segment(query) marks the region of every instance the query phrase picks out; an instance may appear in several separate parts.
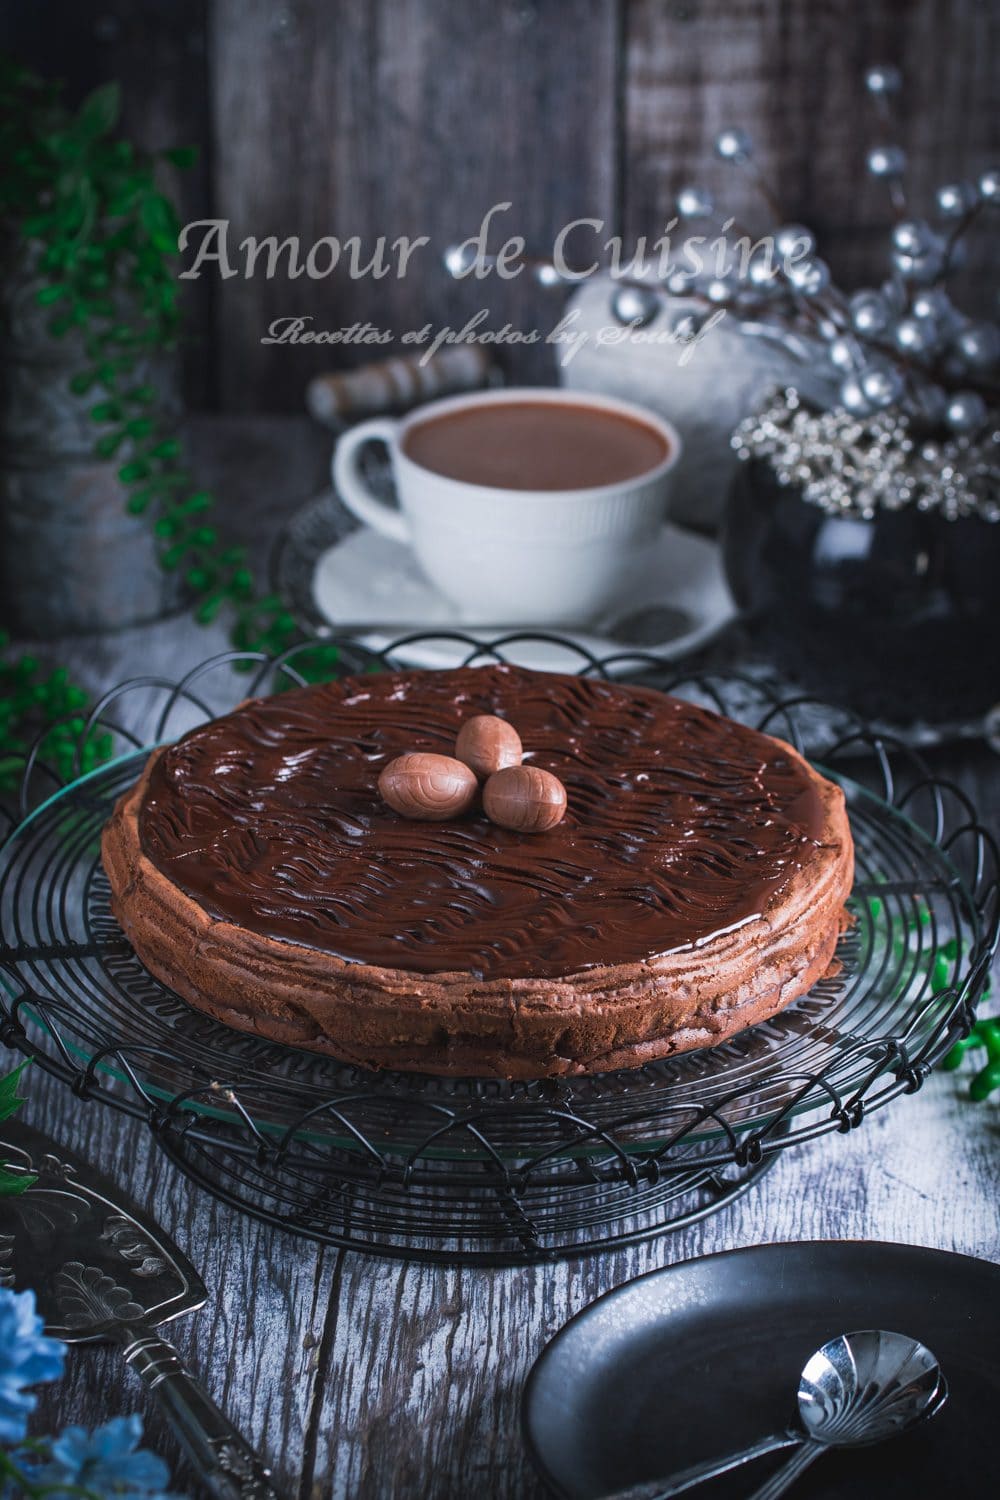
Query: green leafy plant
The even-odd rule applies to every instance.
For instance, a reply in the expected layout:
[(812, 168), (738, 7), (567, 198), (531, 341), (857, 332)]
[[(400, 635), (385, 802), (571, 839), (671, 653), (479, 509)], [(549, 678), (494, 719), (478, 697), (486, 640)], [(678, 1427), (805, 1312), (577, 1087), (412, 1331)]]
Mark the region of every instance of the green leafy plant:
[(969, 1097), (975, 1102), (983, 1102), (995, 1091), (1000, 1089), (1000, 1017), (995, 1016), (976, 1020), (968, 1036), (958, 1041), (943, 1060), (942, 1067), (949, 1072), (959, 1068), (968, 1052), (976, 1052), (980, 1048), (985, 1049), (985, 1058), (969, 1083)]
[[(0, 1123), (8, 1119), (19, 1110), (25, 1098), (18, 1091), (21, 1076), (29, 1063), (25, 1061), (6, 1074), (0, 1077)], [(23, 1192), (37, 1180), (36, 1176), (23, 1172), (12, 1173), (4, 1166), (0, 1164), (0, 1197), (8, 1197), (17, 1195)]]
[[(278, 654), (298, 638), (297, 626), (278, 595), (258, 593), (242, 547), (229, 543), (212, 521), (214, 497), (198, 484), (184, 464), (171, 409), (147, 374), (153, 357), (176, 349), (181, 323), (176, 265), (179, 222), (173, 205), (157, 184), (158, 159), (114, 135), (122, 105), (117, 83), (100, 86), (73, 112), (62, 101), (60, 88), (8, 59), (0, 59), (0, 221), (9, 242), (20, 246), (37, 285), (36, 302), (49, 311), (48, 330), (54, 339), (75, 335), (83, 351), (81, 366), (69, 379), (73, 394), (92, 401), (89, 414), (95, 425), (95, 457), (116, 463), (128, 513), (149, 517), (163, 569), (182, 575), (198, 620), (207, 624), (225, 610), (231, 618), (232, 641), (237, 647)], [(26, 731), (80, 706), (78, 691), (63, 677), (40, 679), (30, 660), (2, 667), (2, 687), (13, 686), (13, 703), (0, 719), (0, 774), (28, 737)], [(336, 652), (318, 645), (303, 666), (316, 679), (328, 675)], [(184, 169), (195, 161), (194, 149), (183, 147), (161, 153), (160, 160)], [(58, 737), (53, 747), (58, 758), (65, 743)], [(87, 753), (101, 755), (97, 741)]]
[[(0, 791), (11, 790), (18, 785), (26, 757), (37, 734), (49, 725), (40, 745), (40, 754), (56, 771), (62, 781), (70, 779), (77, 769), (83, 774), (110, 756), (112, 745), (111, 735), (101, 730), (81, 743), (85, 728), (86, 693), (69, 680), (67, 671), (60, 667), (45, 672), (33, 656), (24, 653), (14, 662), (0, 661)], [(8, 645), (6, 635), (0, 631), (0, 651)]]

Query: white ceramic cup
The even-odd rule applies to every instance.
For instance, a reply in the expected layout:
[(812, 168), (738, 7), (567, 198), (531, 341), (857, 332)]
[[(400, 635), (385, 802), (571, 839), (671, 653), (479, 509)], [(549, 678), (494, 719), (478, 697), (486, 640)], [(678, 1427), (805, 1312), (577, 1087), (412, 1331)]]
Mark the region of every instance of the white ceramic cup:
[[(400, 421), (380, 417), (360, 424), (340, 437), (333, 457), (333, 481), (340, 498), (359, 519), (390, 538), (412, 547), (424, 573), (466, 621), (507, 625), (581, 625), (595, 620), (618, 603), (631, 571), (658, 534), (665, 517), (669, 473), (679, 457), (681, 442), (674, 428), (656, 414), (617, 399), (557, 389), (521, 387), (461, 395), (422, 405)], [(407, 434), (423, 422), (475, 406), (525, 401), (577, 406), (616, 413), (652, 428), (667, 444), (664, 460), (640, 475), (599, 487), (537, 491), (488, 487), (442, 476), (415, 463), (403, 449)], [(373, 494), (359, 468), (360, 449), (374, 439), (388, 444), (399, 502), (397, 510)]]

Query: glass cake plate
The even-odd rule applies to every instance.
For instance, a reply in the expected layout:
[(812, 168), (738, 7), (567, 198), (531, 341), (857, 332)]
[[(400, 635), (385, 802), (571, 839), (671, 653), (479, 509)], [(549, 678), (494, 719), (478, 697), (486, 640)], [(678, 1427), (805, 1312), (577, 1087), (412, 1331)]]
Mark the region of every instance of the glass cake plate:
[[(839, 968), (783, 1013), (722, 1045), (625, 1072), (515, 1083), (362, 1070), (227, 1028), (190, 1007), (143, 969), (112, 916), (99, 853), (100, 832), (118, 795), (135, 780), (148, 749), (209, 716), (198, 683), (208, 674), (232, 677), (232, 701), (297, 678), (293, 654), (276, 665), (254, 656), (255, 679), (235, 676), (232, 653), (204, 664), (180, 684), (154, 684), (147, 733), (118, 731), (133, 747), (119, 758), (59, 789), (22, 818), (0, 851), (0, 998), (4, 1038), (84, 1094), (149, 1121), (164, 1147), (204, 1186), (249, 1211), (324, 1241), (398, 1255), (498, 1263), (605, 1248), (691, 1221), (745, 1190), (780, 1150), (800, 1140), (856, 1127), (870, 1110), (914, 1089), (970, 1023), (997, 943), (997, 852), (960, 792), (930, 779), (915, 753), (857, 728), (829, 750), (822, 771), (845, 787), (858, 866), (850, 906), (854, 921), (838, 946)], [(718, 678), (686, 678), (650, 657), (641, 678), (715, 707), (733, 686)], [(795, 742), (798, 705), (783, 706), (765, 695), (754, 700), (746, 721)], [(93, 727), (121, 726), (123, 697), (152, 688), (146, 678), (105, 698)], [(26, 771), (23, 804), (33, 801), (42, 770), (34, 758)], [(874, 788), (856, 780), (861, 749), (869, 749)], [(392, 665), (391, 647), (363, 665)], [(481, 647), (482, 660), (496, 660), (500, 649)]]

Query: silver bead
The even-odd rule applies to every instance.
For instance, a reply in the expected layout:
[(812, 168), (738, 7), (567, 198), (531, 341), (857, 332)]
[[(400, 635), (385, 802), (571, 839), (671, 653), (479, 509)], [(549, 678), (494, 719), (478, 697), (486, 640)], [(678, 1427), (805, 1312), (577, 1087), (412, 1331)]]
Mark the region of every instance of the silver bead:
[(967, 391), (958, 393), (949, 399), (945, 412), (945, 421), (950, 430), (956, 434), (974, 434), (985, 424), (987, 409), (984, 399), (976, 392)]
[(914, 295), (910, 310), (912, 316), (920, 320), (931, 319), (942, 327), (950, 326), (955, 316), (955, 309), (946, 292), (940, 288), (926, 288), (919, 291)]
[(675, 205), (677, 213), (682, 219), (704, 218), (710, 216), (714, 210), (714, 199), (708, 191), (698, 186), (690, 185), (681, 189), (676, 196)]
[(751, 138), (745, 130), (733, 126), (720, 132), (716, 138), (714, 148), (717, 155), (724, 160), (740, 163), (746, 160), (751, 156), (753, 148)]
[(650, 289), (626, 285), (616, 289), (611, 300), (611, 310), (616, 319), (623, 325), (632, 325), (640, 328), (648, 326), (656, 317), (661, 305), (658, 295)]
[(834, 367), (843, 371), (852, 370), (859, 359), (859, 352), (856, 345), (849, 339), (844, 337), (839, 337), (832, 340), (828, 349), (828, 356)]
[(892, 258), (894, 267), (902, 278), (909, 283), (919, 285), (931, 285), (942, 275), (944, 267), (943, 254), (936, 248), (925, 254), (914, 256), (895, 251)]
[(878, 65), (868, 69), (865, 74), (865, 88), (873, 95), (885, 95), (895, 93), (900, 89), (902, 80), (898, 68), (890, 65)]
[(906, 166), (906, 155), (902, 148), (895, 146), (881, 146), (872, 148), (867, 154), (867, 167), (870, 174), (880, 178), (895, 178), (901, 175)]
[(908, 256), (917, 257), (925, 255), (937, 247), (937, 239), (930, 227), (924, 220), (908, 220), (897, 223), (892, 232), (892, 242), (897, 251)]
[(774, 246), (778, 257), (784, 260), (792, 258), (803, 258), (812, 254), (816, 247), (816, 239), (812, 231), (803, 225), (794, 223), (780, 226), (773, 235)]
[(1000, 198), (1000, 169), (990, 169), (983, 173), (978, 180), (978, 188), (980, 196), (984, 201), (995, 202)]
[(468, 244), (450, 246), (444, 251), (443, 262), (447, 270), (452, 277), (458, 277), (469, 271), (476, 261), (476, 251)]
[(767, 249), (756, 253), (750, 258), (746, 270), (746, 280), (755, 290), (760, 292), (777, 290), (779, 283), (779, 270)]
[(904, 387), (903, 378), (896, 369), (890, 366), (870, 368), (860, 376), (860, 385), (863, 396), (872, 407), (880, 409), (893, 405), (901, 397)]
[(675, 269), (669, 272), (665, 282), (666, 289), (672, 296), (688, 296), (692, 293), (694, 276), (692, 272), (679, 269)]
[(552, 287), (562, 284), (563, 279), (556, 267), (549, 262), (540, 262), (533, 270), (534, 278), (538, 284), (544, 287)]
[(878, 292), (865, 290), (857, 292), (850, 298), (849, 310), (853, 326), (858, 333), (868, 336), (877, 335), (886, 329), (891, 319), (891, 310), (884, 296)]
[(728, 275), (711, 278), (704, 288), (704, 294), (708, 301), (717, 305), (724, 305), (732, 301), (738, 289), (738, 285), (735, 277)]
[(830, 284), (830, 271), (825, 261), (816, 256), (796, 262), (787, 269), (785, 274), (789, 283), (795, 291), (806, 297), (813, 297), (822, 293)]
[(1000, 359), (1000, 330), (995, 323), (981, 322), (972, 324), (959, 332), (953, 346), (970, 367), (979, 370), (990, 370)]
[(939, 340), (937, 323), (931, 318), (906, 317), (899, 320), (893, 331), (893, 341), (902, 353), (917, 355), (924, 354), (934, 349)]
[(975, 206), (978, 201), (979, 195), (976, 186), (968, 182), (960, 181), (941, 186), (936, 192), (936, 200), (939, 211), (945, 218), (961, 218)]
[(854, 375), (849, 375), (840, 386), (839, 399), (842, 406), (850, 413), (857, 416), (864, 416), (870, 413), (871, 408), (862, 388), (860, 380)]

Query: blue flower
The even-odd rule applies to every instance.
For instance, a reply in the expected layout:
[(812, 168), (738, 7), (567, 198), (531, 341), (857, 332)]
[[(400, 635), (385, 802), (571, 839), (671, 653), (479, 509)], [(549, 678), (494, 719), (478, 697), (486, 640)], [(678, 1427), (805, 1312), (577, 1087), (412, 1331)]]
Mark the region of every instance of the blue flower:
[(51, 1442), (50, 1457), (35, 1477), (41, 1484), (57, 1487), (51, 1492), (58, 1497), (60, 1484), (82, 1487), (102, 1496), (133, 1496), (148, 1500), (177, 1500), (165, 1494), (170, 1472), (163, 1460), (138, 1446), (142, 1435), (142, 1420), (138, 1413), (114, 1419), (90, 1432), (79, 1426), (68, 1427)]
[(52, 1496), (58, 1497), (60, 1485), (76, 1485), (101, 1496), (134, 1496), (146, 1500), (179, 1500), (165, 1493), (170, 1471), (162, 1459), (138, 1446), (142, 1435), (142, 1418), (135, 1413), (131, 1416), (118, 1416), (90, 1433), (83, 1427), (67, 1427), (49, 1444), (49, 1459), (31, 1477), (36, 1484), (52, 1487)]
[(61, 1375), (66, 1351), (65, 1345), (42, 1334), (43, 1320), (36, 1312), (35, 1296), (32, 1291), (17, 1293), (7, 1288), (0, 1288), (0, 1442), (15, 1443), (25, 1437), (27, 1417), (36, 1405), (36, 1398), (24, 1388), (39, 1382), (57, 1379)]

